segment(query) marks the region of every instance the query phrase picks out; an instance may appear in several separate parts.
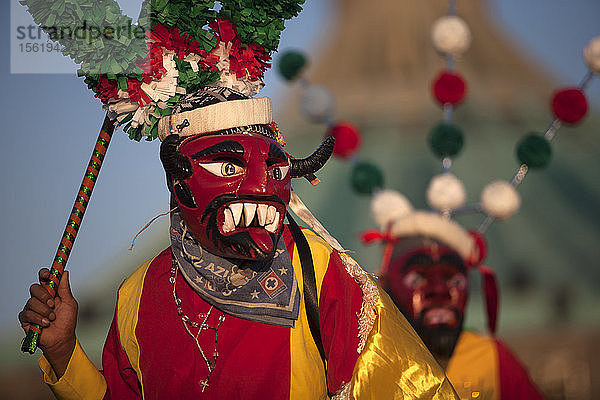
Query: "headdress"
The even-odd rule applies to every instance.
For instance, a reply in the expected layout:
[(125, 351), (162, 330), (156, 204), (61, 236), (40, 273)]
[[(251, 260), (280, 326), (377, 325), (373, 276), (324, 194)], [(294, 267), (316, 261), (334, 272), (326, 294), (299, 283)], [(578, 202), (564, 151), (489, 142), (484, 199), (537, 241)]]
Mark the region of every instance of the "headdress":
[[(105, 105), (111, 118), (115, 119), (134, 140), (146, 139), (151, 140), (158, 137), (158, 121), (163, 117), (172, 114), (177, 103), (182, 96), (192, 93), (209, 84), (230, 88), (247, 96), (255, 95), (263, 87), (262, 78), (269, 65), (270, 55), (277, 48), (285, 20), (296, 16), (301, 9), (302, 0), (258, 1), (231, 1), (145, 0), (138, 21), (134, 24), (130, 17), (124, 16), (115, 0), (80, 0), (65, 2), (59, 7), (55, 1), (51, 8), (46, 0), (29, 0), (21, 2), (27, 6), (35, 21), (48, 31), (50, 27), (90, 26), (90, 36), (93, 27), (101, 33), (95, 40), (88, 41), (57, 37), (56, 30), (47, 33), (65, 47), (63, 53), (82, 65), (77, 74), (85, 77), (86, 84)], [(116, 26), (120, 30), (107, 32)], [(216, 2), (222, 6), (216, 11)], [(121, 32), (133, 32), (126, 35)]]

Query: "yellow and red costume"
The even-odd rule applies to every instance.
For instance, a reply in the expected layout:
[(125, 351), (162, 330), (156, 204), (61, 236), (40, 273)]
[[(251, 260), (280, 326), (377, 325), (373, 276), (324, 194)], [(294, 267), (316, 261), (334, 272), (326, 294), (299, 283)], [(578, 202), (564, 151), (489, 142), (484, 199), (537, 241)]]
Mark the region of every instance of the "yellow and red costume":
[(500, 340), (494, 337), (486, 336), (469, 331), (462, 331), (446, 370), (446, 374), (454, 386), (461, 399), (509, 400), (514, 399), (541, 400), (542, 396), (530, 379), (527, 372), (520, 362)]
[[(218, 332), (219, 361), (211, 376), (210, 385), (203, 393), (197, 383), (207, 374), (207, 367), (193, 340), (183, 327), (173, 300), (173, 287), (169, 281), (172, 258), (170, 247), (141, 266), (119, 288), (116, 313), (105, 346), (103, 356), (103, 371), (97, 371), (78, 344), (64, 375), (57, 381), (51, 367), (43, 357), (40, 361), (46, 381), (59, 399), (178, 399), (215, 398), (238, 399), (324, 399), (328, 398), (367, 399), (456, 399), (455, 394), (447, 378), (404, 317), (399, 313), (389, 298), (364, 271), (349, 271), (342, 259), (348, 255), (338, 253), (310, 230), (302, 230), (309, 244), (315, 269), (319, 307), (318, 316), (323, 347), (327, 361), (324, 365), (308, 325), (304, 299), (293, 328), (279, 326), (228, 316)], [(179, 275), (177, 279), (178, 293), (189, 315), (208, 312), (209, 306)], [(297, 249), (289, 229), (286, 225), (283, 236), (301, 292), (304, 282)], [(197, 337), (201, 348), (212, 349), (216, 337), (203, 333)], [(206, 323), (213, 325), (222, 312), (217, 309)]]

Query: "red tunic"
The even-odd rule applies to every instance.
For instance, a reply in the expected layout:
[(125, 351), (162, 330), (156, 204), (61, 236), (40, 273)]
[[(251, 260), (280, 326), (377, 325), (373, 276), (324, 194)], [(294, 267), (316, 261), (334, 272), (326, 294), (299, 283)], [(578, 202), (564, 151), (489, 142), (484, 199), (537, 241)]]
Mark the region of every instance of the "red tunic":
[[(443, 373), (406, 321), (363, 270), (349, 271), (341, 256), (313, 233), (305, 230), (313, 258), (319, 303), (319, 321), (323, 345), (328, 363), (326, 372), (309, 328), (303, 298), (298, 319), (293, 328), (271, 325), (226, 315), (218, 331), (217, 349), (219, 356), (205, 392), (199, 383), (208, 375), (208, 368), (195, 341), (186, 330), (177, 312), (170, 281), (171, 253), (169, 248), (141, 267), (124, 282), (119, 290), (116, 313), (104, 348), (102, 376), (96, 372), (98, 385), (93, 398), (128, 400), (133, 399), (323, 399), (336, 392), (340, 398), (391, 398), (406, 395), (410, 398), (454, 399), (454, 393)], [(45, 368), (46, 378), (58, 398), (77, 398), (79, 378), (72, 377), (88, 367), (78, 366), (83, 353), (78, 345), (65, 375), (58, 381), (52, 379), (52, 372)], [(183, 310), (192, 320), (201, 321), (197, 314), (207, 312), (210, 306), (198, 296), (179, 274), (176, 283)], [(286, 227), (283, 235), (302, 294), (302, 270), (292, 237)], [(215, 332), (209, 329), (198, 336), (198, 344), (211, 360), (215, 344)], [(207, 322), (214, 327), (222, 312), (214, 308)]]

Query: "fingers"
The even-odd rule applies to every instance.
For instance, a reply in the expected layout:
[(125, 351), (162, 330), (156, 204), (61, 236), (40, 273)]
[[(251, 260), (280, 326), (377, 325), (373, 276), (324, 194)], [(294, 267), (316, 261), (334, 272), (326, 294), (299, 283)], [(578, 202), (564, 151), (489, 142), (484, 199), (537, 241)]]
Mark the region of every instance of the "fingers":
[(50, 274), (50, 270), (47, 268), (41, 268), (38, 273), (39, 281), (41, 284), (45, 283), (49, 280)]
[(54, 301), (51, 296), (48, 292), (42, 285), (38, 284), (34, 284), (30, 286), (30, 293), (32, 298), (34, 298), (38, 299), (41, 303), (45, 303), (46, 304), (50, 307), (54, 307)]
[(48, 317), (43, 315), (39, 314), (33, 310), (26, 307), (19, 313), (18, 318), (23, 328), (31, 324), (37, 324), (43, 327), (47, 327), (50, 325), (50, 321)]
[(52, 307), (50, 307), (46, 304), (41, 302), (35, 298), (30, 298), (26, 304), (24, 310), (30, 310), (50, 320), (51, 321), (55, 319), (56, 317)]
[(64, 272), (59, 283), (58, 290), (57, 292), (59, 297), (63, 300), (68, 299), (73, 299), (73, 296), (71, 291), (69, 277), (69, 273), (68, 271), (64, 271)]
[(18, 318), (24, 328), (26, 325), (34, 323), (44, 327), (49, 326), (50, 322), (56, 318), (53, 308), (55, 307), (55, 302), (45, 288), (38, 284), (33, 284), (30, 288), (31, 297), (27, 302), (23, 310), (19, 314)]

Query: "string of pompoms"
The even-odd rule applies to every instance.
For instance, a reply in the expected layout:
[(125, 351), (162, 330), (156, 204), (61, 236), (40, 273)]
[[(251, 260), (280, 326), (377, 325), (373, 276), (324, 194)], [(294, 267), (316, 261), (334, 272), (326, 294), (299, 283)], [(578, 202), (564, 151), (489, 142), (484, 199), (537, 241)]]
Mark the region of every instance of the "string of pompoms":
[[(457, 15), (456, 0), (449, 0), (447, 14), (434, 22), (431, 29), (431, 40), (434, 48), (445, 61), (445, 67), (431, 81), (431, 94), (442, 110), (442, 119), (429, 131), (428, 144), (433, 154), (441, 160), (442, 172), (432, 178), (427, 191), (427, 202), (431, 208), (449, 217), (460, 214), (478, 212), (485, 215), (477, 230), (480, 234), (484, 233), (494, 221), (508, 219), (518, 211), (521, 201), (517, 188), (530, 170), (541, 169), (549, 164), (552, 152), (550, 143), (561, 125), (575, 125), (585, 117), (588, 107), (585, 90), (595, 75), (600, 74), (600, 37), (591, 40), (584, 50), (583, 56), (589, 70), (578, 86), (561, 88), (551, 96), (551, 109), (554, 119), (543, 134), (534, 132), (527, 133), (516, 145), (515, 152), (519, 166), (510, 181), (496, 180), (485, 186), (477, 203), (466, 204), (466, 191), (463, 184), (451, 171), (453, 160), (462, 150), (464, 143), (464, 132), (454, 121), (454, 111), (466, 98), (468, 85), (457, 69), (458, 60), (470, 47), (472, 36), (467, 23)], [(362, 140), (360, 132), (349, 122), (334, 122), (332, 117), (335, 110), (335, 100), (326, 88), (309, 84), (301, 75), (307, 63), (306, 56), (297, 50), (283, 53), (279, 60), (279, 73), (288, 81), (297, 81), (303, 90), (301, 101), (301, 112), (312, 122), (321, 122), (328, 125), (328, 134), (333, 134), (336, 139), (334, 155), (350, 162), (352, 166), (350, 181), (353, 190), (358, 194), (374, 196), (373, 202), (379, 198), (386, 208), (405, 207), (406, 200), (398, 193), (384, 189), (385, 175), (375, 163), (360, 160), (357, 154)], [(382, 204), (372, 204), (371, 209), (380, 208)]]
[(297, 84), (302, 90), (300, 101), (300, 110), (303, 116), (310, 122), (327, 125), (325, 136), (335, 136), (334, 156), (355, 162), (354, 156), (360, 147), (362, 139), (359, 129), (351, 122), (344, 120), (335, 120), (336, 104), (335, 98), (329, 89), (321, 85), (311, 84), (304, 74), (308, 65), (308, 58), (304, 53), (298, 50), (283, 51), (277, 60), (277, 69), (282, 78), (291, 84)]
[[(588, 71), (577, 87), (563, 87), (555, 91), (551, 98), (551, 108), (554, 118), (544, 133), (532, 132), (525, 135), (516, 146), (516, 154), (520, 164), (510, 182), (488, 189), (488, 193), (483, 192), (482, 197), (487, 196), (492, 201), (504, 193), (516, 189), (522, 182), (530, 169), (540, 169), (545, 167), (549, 164), (552, 154), (551, 142), (562, 125), (574, 125), (582, 121), (588, 111), (588, 102), (585, 94), (585, 90), (595, 75), (600, 75), (600, 36), (591, 40), (583, 51), (583, 58), (588, 67)], [(485, 210), (487, 215), (477, 229), (481, 233), (485, 232), (496, 219), (506, 219), (503, 214), (497, 215), (489, 210)]]

